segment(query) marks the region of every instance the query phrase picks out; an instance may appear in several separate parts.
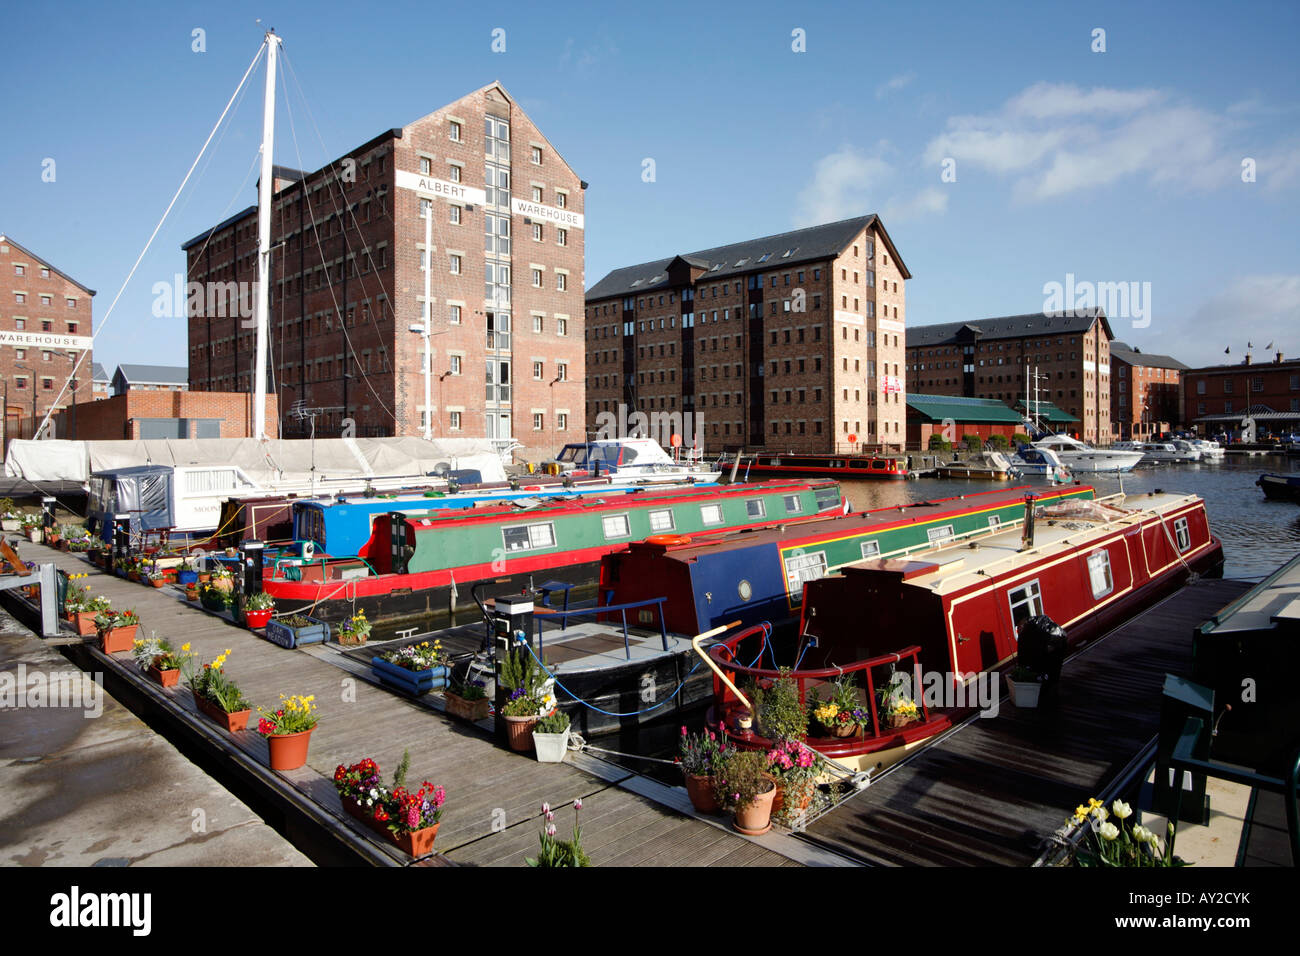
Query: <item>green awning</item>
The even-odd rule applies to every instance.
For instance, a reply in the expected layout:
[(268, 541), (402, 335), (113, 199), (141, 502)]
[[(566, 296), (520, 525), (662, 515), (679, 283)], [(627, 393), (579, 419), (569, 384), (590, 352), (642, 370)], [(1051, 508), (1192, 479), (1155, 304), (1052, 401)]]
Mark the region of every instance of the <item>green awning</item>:
[(958, 423), (973, 423), (1019, 425), (1022, 421), (1022, 416), (999, 400), (972, 398), (957, 396), (908, 394), (906, 401), (910, 419), (926, 422), (942, 422), (948, 420)]

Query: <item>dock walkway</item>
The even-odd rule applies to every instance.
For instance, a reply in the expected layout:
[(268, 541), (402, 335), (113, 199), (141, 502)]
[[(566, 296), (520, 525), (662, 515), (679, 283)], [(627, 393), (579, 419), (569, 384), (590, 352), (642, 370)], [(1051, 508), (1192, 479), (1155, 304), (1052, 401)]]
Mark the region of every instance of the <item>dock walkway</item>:
[(135, 609), (141, 618), (141, 635), (154, 633), (178, 646), (189, 641), (202, 663), (230, 650), (226, 671), (254, 704), (271, 709), (283, 695), (315, 695), (320, 722), (312, 737), (307, 766), (280, 774), (268, 770), (267, 743), (256, 731), (256, 711), (248, 731), (229, 735), (197, 712), (186, 688), (164, 689), (134, 668), (128, 655), (104, 656), (93, 639), (68, 643), (63, 651), (85, 670), (101, 670), (139, 696), (139, 708), (151, 712), (150, 724), (168, 723), (257, 788), (279, 800), (304, 828), (345, 843), (353, 861), (409, 866), (412, 859), (366, 831), (343, 810), (332, 784), (335, 766), (371, 757), (387, 778), (409, 747), (411, 784), (427, 780), (446, 787), (447, 803), (433, 855), (420, 863), (519, 866), (538, 849), (542, 802), (552, 805), (561, 837), (573, 826), (573, 813), (564, 806), (581, 797), (583, 845), (594, 865), (701, 866), (795, 866), (831, 855), (776, 832), (751, 840), (729, 831), (721, 821), (687, 817), (685, 790), (666, 787), (589, 756), (550, 765), (500, 747), (479, 727), (444, 716), (421, 700), (409, 700), (371, 684), (312, 652), (287, 650), (188, 603), (174, 586), (156, 590), (105, 573), (74, 555), (25, 542), (22, 557), (90, 576), (78, 582), (111, 598), (115, 610)]
[(1187, 674), (1190, 670), (1193, 629), (1249, 588), (1245, 582), (1203, 579), (1179, 591), (1075, 654), (1064, 666), (1058, 705), (1019, 711), (1004, 696), (997, 717), (973, 718), (950, 731), (944, 738), (884, 772), (878, 780), (808, 826), (804, 838), (872, 865), (1033, 865), (1076, 806), (1103, 792), (1157, 733), (1164, 673)]

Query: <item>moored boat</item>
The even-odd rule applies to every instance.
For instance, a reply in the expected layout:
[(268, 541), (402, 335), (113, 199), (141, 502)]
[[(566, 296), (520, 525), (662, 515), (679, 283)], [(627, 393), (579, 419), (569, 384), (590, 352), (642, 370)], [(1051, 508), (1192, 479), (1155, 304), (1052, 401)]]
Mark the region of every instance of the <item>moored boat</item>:
[[(868, 559), (806, 584), (795, 668), (792, 673), (804, 701), (813, 690), (826, 691), (840, 673), (857, 675), (867, 721), (858, 736), (808, 740), (816, 749), (859, 770), (886, 765), (989, 695), (975, 692), (979, 681), (1014, 658), (1022, 624), (1043, 614), (1064, 628), (1070, 647), (1099, 636), (1197, 574), (1220, 573), (1223, 559), (1221, 543), (1210, 531), (1203, 500), (1193, 495), (1155, 493), (1138, 497), (1064, 501), (1036, 511), (1031, 543), (1024, 542), (1025, 529), (997, 533), (963, 545), (944, 545), (914, 558)], [(741, 665), (754, 657), (753, 636), (749, 645), (728, 644), (708, 652), (731, 684), (717, 679), (712, 720), (726, 727), (740, 747), (767, 748), (772, 742), (740, 728), (746, 705), (735, 689), (743, 679), (771, 680), (775, 673)], [(896, 666), (905, 673), (913, 704), (900, 726), (889, 726), (876, 693)], [(944, 707), (930, 707), (922, 688), (941, 687)]]
[(985, 451), (980, 460), (956, 461), (936, 466), (936, 477), (947, 479), (964, 479), (1006, 481), (1018, 476), (1018, 472), (1008, 459), (999, 452)]
[(868, 454), (758, 454), (747, 460), (742, 459), (741, 470), (743, 474), (759, 476), (798, 476), (898, 480), (908, 478), (908, 463), (905, 457)]
[(619, 480), (636, 480), (647, 483), (672, 482), (716, 482), (720, 476), (720, 470), (693, 460), (678, 461), (671, 457), (655, 440), (648, 438), (617, 438), (566, 444), (555, 459), (543, 463), (543, 470), (553, 474), (564, 474), (576, 477), (607, 475)]
[(281, 613), (296, 613), (310, 607), (312, 616), (332, 622), (362, 608), (370, 619), (418, 615), (436, 626), (453, 621), (457, 597), (477, 581), (492, 580), (523, 590), (531, 587), (538, 576), (559, 579), (575, 599), (593, 594), (602, 555), (649, 537), (679, 541), (704, 532), (804, 521), (842, 512), (846, 505), (837, 483), (788, 481), (706, 488), (648, 489), (556, 503), (507, 504), (465, 509), (391, 511), (373, 518), (372, 536), (356, 558), (285, 559), (267, 566), (263, 584)]
[(1260, 476), (1256, 482), (1268, 499), (1300, 502), (1300, 474), (1292, 475), (1266, 474)]
[(1142, 458), (1144, 453), (1137, 451), (1119, 451), (1099, 449), (1064, 434), (1056, 434), (1032, 443), (1034, 448), (1053, 452), (1074, 473), (1097, 473), (1130, 471)]

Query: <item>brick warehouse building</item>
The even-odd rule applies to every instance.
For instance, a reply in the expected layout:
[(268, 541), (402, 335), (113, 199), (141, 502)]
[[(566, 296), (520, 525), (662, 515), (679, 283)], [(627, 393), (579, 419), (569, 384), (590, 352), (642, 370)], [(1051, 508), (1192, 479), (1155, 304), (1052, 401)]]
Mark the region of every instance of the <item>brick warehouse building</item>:
[(1118, 440), (1144, 440), (1180, 424), (1182, 420), (1182, 403), (1180, 389), (1180, 376), (1188, 366), (1169, 356), (1141, 352), (1121, 342), (1112, 342), (1110, 350), (1112, 361), (1111, 390), (1111, 415), (1113, 435)]
[[(584, 253), (584, 184), (501, 86), (493, 83), (402, 128), (390, 129), (313, 174), (277, 167), (273, 202), (269, 388), (279, 394), (286, 437), (307, 434), (310, 424), (289, 414), (294, 406), (321, 410), (315, 422), (317, 435), (339, 435), (350, 418), (358, 436), (422, 434), (424, 413), (424, 338), (410, 328), (424, 322), (425, 209), (432, 208), (431, 431), (432, 437), (492, 437), (506, 448), (511, 437), (523, 443), (525, 457), (539, 458), (583, 434), (584, 366), (582, 304)], [(251, 391), (256, 339), (253, 322), (239, 317), (238, 296), (246, 293), (250, 309), (257, 272), (257, 218), (254, 206), (185, 243), (189, 280), (204, 284), (202, 309), (189, 317), (190, 389)]]
[[(1110, 345), (1113, 335), (1103, 310), (1094, 309), (1076, 316), (1054, 316), (1038, 313), (911, 328), (907, 349), (908, 389), (926, 393), (1000, 399), (1011, 404), (1026, 398), (1026, 364), (1038, 370), (1038, 399), (1049, 401), (1080, 420), (1077, 436), (1088, 442), (1108, 442), (1112, 435)], [(1030, 399), (1034, 398), (1031, 380)]]
[[(4, 438), (31, 436), (57, 399), (59, 408), (69, 406), (78, 398), (87, 402), (92, 396), (93, 363), (92, 348), (92, 302), (94, 292), (7, 236), (0, 234), (0, 378), (3, 382)], [(77, 372), (66, 390), (62, 390), (76, 367)]]
[(673, 431), (711, 451), (757, 449), (826, 452), (879, 445), (900, 446), (905, 442), (902, 373), (905, 321), (905, 282), (911, 276), (877, 216), (869, 215), (616, 269), (587, 291), (587, 427), (590, 434), (639, 412), (648, 417), (651, 434), (665, 444)]
[(1285, 360), (1281, 352), (1275, 352), (1270, 362), (1254, 363), (1248, 354), (1242, 364), (1189, 369), (1183, 373), (1183, 421), (1202, 435), (1214, 435), (1223, 431), (1240, 438), (1247, 418), (1253, 420), (1257, 437), (1300, 430), (1300, 360)]

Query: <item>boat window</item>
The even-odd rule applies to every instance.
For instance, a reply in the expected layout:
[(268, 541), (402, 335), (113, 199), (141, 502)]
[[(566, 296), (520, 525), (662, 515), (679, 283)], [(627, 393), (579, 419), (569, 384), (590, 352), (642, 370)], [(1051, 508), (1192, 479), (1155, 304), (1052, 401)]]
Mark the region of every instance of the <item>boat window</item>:
[(871, 468), (874, 470), (886, 470), (888, 467), (888, 463), (882, 460), (877, 460), (873, 459), (871, 462)]
[(233, 473), (227, 470), (201, 470), (184, 472), (184, 490), (186, 494), (196, 493), (201, 494), (233, 490), (236, 486), (236, 481)]
[(1002, 521), (999, 515), (991, 515), (988, 519), (989, 528), (996, 529), (1000, 528)]
[(933, 543), (949, 539), (954, 536), (953, 525), (948, 525), (927, 529), (928, 540)]
[(802, 502), (797, 495), (786, 495), (784, 498), (785, 509), (787, 514), (793, 514), (802, 512)]
[(1187, 518), (1177, 518), (1174, 523), (1174, 528), (1178, 551), (1181, 552), (1187, 551), (1190, 547), (1191, 540), (1189, 527)]
[(655, 532), (672, 531), (675, 526), (672, 510), (662, 510), (649, 512), (649, 524), (651, 531)]
[(878, 541), (874, 540), (861, 542), (861, 555), (863, 559), (876, 557), (880, 555), (880, 546)]
[(816, 552), (812, 553), (792, 554), (784, 560), (789, 593), (794, 603), (801, 603), (804, 582), (820, 579), (826, 574), (827, 564), (825, 552)]
[(861, 460), (852, 460), (850, 464), (852, 468), (863, 469), (869, 468), (869, 462)]
[(1094, 599), (1100, 598), (1112, 592), (1114, 587), (1109, 554), (1107, 550), (1100, 550), (1089, 555), (1087, 559), (1087, 563), (1091, 586)]
[(1008, 592), (1013, 625), (1017, 630), (1022, 622), (1028, 618), (1043, 614), (1043, 603), (1038, 580), (1033, 580)]
[(502, 532), (505, 550), (511, 552), (549, 548), (554, 546), (555, 542), (553, 526), (549, 523), (505, 527)]
[(721, 505), (717, 504), (701, 505), (701, 520), (704, 525), (719, 525), (723, 523), (723, 518)]
[(765, 502), (761, 499), (750, 499), (746, 501), (747, 516), (754, 518), (760, 518), (765, 516)]
[(603, 535), (607, 539), (630, 536), (630, 530), (629, 517), (627, 513), (604, 517), (602, 521)]
[(837, 510), (841, 507), (841, 495), (838, 487), (830, 487), (826, 488), (820, 488), (815, 490), (815, 501), (818, 512)]
[(586, 446), (578, 445), (566, 445), (559, 455), (557, 460), (565, 462), (573, 462), (576, 464), (586, 464), (587, 456), (587, 450)]

